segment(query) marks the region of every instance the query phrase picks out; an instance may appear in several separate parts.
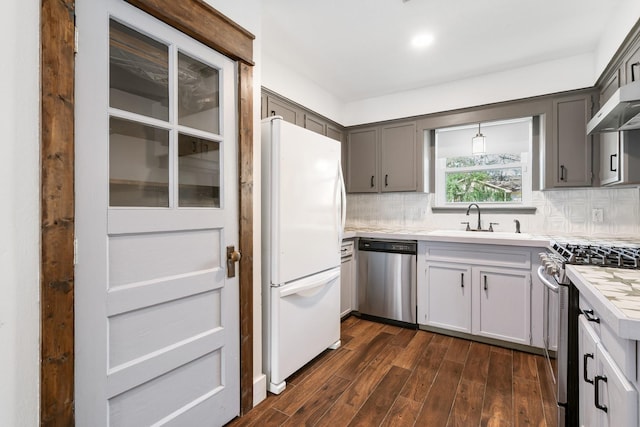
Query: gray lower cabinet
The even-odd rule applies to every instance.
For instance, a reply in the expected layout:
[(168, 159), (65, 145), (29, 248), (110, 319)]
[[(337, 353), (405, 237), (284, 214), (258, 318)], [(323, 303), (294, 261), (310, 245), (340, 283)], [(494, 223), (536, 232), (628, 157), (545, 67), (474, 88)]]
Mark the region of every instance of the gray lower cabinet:
[(538, 249), (534, 248), (434, 242), (419, 242), (417, 264), (418, 271), (417, 288), (417, 321), (419, 325), (439, 331), (445, 330), (529, 346), (543, 347), (542, 284), (533, 287), (531, 270), (538, 267), (534, 260), (537, 256)]
[(341, 289), (340, 306), (341, 317), (345, 317), (354, 310), (356, 310), (357, 305), (356, 290), (356, 270), (354, 254), (354, 249), (355, 245), (354, 240), (346, 240), (342, 242), (341, 253), (341, 261), (340, 284)]
[[(580, 425), (599, 426), (638, 426), (638, 394), (631, 382), (625, 375), (624, 370), (618, 364), (601, 339), (598, 331), (607, 327), (597, 324), (593, 326), (584, 315), (580, 315), (578, 324), (579, 401), (579, 411)], [(620, 348), (614, 348), (614, 352), (620, 352)]]
[(551, 180), (551, 187), (576, 187), (592, 185), (592, 149), (591, 136), (586, 135), (586, 125), (591, 116), (592, 106), (592, 93), (570, 96), (553, 99), (553, 105), (551, 153), (551, 167), (546, 167), (547, 187)]
[(418, 191), (418, 167), (422, 157), (422, 153), (416, 137), (416, 122), (397, 122), (373, 127), (359, 128), (351, 130), (348, 135), (347, 150), (348, 192), (381, 192)]

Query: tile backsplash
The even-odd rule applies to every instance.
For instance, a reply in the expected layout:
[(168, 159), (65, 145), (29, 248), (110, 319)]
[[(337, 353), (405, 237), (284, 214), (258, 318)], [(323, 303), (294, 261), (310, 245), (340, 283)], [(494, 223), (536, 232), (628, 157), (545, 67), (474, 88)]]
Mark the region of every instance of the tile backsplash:
[[(535, 213), (498, 213), (487, 210), (482, 212), (482, 227), (488, 228), (489, 222), (500, 223), (493, 228), (497, 231), (515, 231), (514, 219), (519, 219), (523, 233), (592, 236), (605, 236), (634, 237), (640, 234), (640, 190), (637, 186), (624, 188), (592, 188), (533, 192), (532, 204), (536, 209)], [(475, 222), (475, 208), (470, 219), (464, 211), (453, 213), (433, 213), (431, 209), (433, 202), (433, 194), (416, 193), (389, 193), (387, 194), (348, 194), (347, 199), (347, 228), (427, 230), (440, 229), (463, 229), (462, 221), (471, 221), (472, 227)], [(592, 222), (592, 209), (602, 209), (603, 222)]]

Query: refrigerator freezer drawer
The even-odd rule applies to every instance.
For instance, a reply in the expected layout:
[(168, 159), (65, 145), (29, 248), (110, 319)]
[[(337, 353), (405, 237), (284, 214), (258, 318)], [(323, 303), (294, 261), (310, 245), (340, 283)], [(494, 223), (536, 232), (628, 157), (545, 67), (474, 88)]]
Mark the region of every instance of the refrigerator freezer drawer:
[(270, 288), (271, 308), (271, 330), (269, 347), (271, 366), (270, 365), (269, 391), (277, 394), (283, 390), (285, 379), (329, 347), (335, 348), (339, 346), (340, 334), (340, 269), (339, 267), (278, 287)]

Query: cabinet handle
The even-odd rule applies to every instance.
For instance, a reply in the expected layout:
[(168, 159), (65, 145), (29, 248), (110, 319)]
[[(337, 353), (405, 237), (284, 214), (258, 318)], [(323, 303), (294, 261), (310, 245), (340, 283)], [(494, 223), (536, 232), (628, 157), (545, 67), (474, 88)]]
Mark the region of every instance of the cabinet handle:
[(596, 375), (594, 379), (595, 384), (594, 403), (596, 407), (597, 408), (605, 412), (605, 413), (608, 412), (608, 408), (606, 406), (602, 405), (599, 404), (600, 398), (599, 399), (600, 390), (599, 385), (600, 381), (607, 382), (607, 378), (606, 376), (602, 376)]
[(374, 186), (374, 175), (372, 175), (370, 181), (370, 187), (373, 188)]
[(488, 290), (487, 279), (487, 275), (485, 275), (483, 276), (484, 286), (484, 290), (486, 291)]
[(464, 273), (461, 273), (461, 288), (464, 288)]
[(635, 67), (640, 67), (640, 61), (637, 62), (632, 64), (631, 67), (631, 81), (634, 82), (635, 82)]
[(593, 384), (594, 382), (593, 380), (588, 378), (587, 370), (588, 360), (589, 359), (594, 359), (594, 354), (592, 353), (587, 353), (583, 355), (583, 377), (584, 381), (590, 384)]
[(565, 181), (565, 167), (564, 165), (560, 165), (560, 181)]
[(592, 310), (584, 310), (582, 311), (588, 321), (598, 323), (600, 323), (600, 319), (594, 315), (594, 311)]
[(389, 186), (388, 185), (388, 174), (385, 174), (385, 187)]
[(618, 167), (614, 168), (614, 158), (616, 158), (616, 165), (617, 163), (617, 154), (614, 154), (610, 155), (610, 171), (612, 172), (616, 172)]

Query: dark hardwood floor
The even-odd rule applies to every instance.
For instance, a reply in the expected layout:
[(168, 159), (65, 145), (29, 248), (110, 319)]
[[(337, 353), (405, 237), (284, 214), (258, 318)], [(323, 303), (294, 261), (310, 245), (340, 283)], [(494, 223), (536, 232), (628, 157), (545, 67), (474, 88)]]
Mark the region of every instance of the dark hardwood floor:
[(557, 411), (551, 382), (547, 374), (544, 357), (418, 330), (413, 330), (367, 321), (352, 316), (343, 321), (341, 333), (342, 346), (334, 351), (326, 351), (288, 379), (285, 391), (279, 395), (271, 395), (243, 417), (234, 420), (227, 426), (367, 426), (556, 426)]

